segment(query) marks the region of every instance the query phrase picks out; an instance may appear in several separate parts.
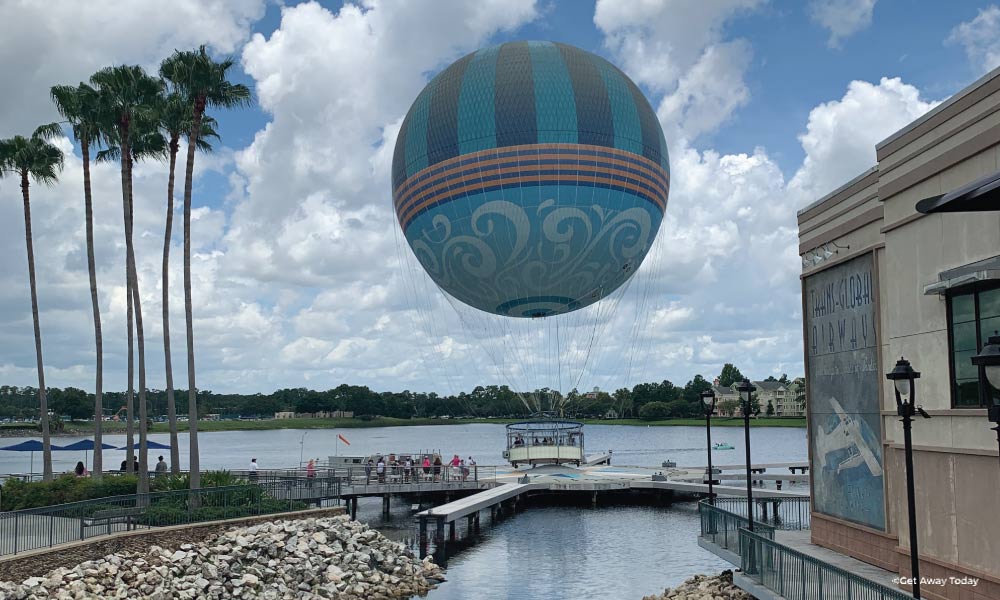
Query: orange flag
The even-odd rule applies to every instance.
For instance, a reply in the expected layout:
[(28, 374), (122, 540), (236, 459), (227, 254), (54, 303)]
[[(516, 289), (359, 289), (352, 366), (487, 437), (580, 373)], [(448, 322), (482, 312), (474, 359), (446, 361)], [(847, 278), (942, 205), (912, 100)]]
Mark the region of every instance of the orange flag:
[(337, 437), (347, 445), (350, 445), (350, 443), (343, 435), (339, 434), (338, 435)]

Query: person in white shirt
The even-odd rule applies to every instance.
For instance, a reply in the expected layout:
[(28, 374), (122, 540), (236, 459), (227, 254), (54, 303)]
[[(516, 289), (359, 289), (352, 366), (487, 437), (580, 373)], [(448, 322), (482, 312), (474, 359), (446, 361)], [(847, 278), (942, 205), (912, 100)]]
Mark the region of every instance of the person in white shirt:
[(259, 469), (256, 458), (252, 458), (250, 463), (249, 470), (249, 478), (251, 482), (256, 482), (258, 478), (258, 469)]

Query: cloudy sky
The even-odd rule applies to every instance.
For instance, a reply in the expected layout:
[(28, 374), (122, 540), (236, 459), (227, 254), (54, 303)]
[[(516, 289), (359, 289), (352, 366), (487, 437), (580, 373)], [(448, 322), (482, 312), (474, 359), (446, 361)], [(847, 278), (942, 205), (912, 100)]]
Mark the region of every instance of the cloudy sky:
[[(803, 372), (795, 212), (874, 164), (874, 145), (1000, 63), (1000, 7), (983, 2), (911, 3), (868, 0), (560, 1), (538, 0), (295, 2), (238, 0), (0, 2), (0, 57), (4, 85), (0, 100), (0, 138), (23, 133), (58, 117), (47, 96), (51, 84), (75, 84), (107, 64), (140, 64), (153, 71), (173, 49), (207, 44), (211, 54), (236, 58), (235, 78), (254, 89), (253, 109), (218, 114), (223, 138), (214, 154), (198, 158), (194, 195), (193, 266), (198, 386), (216, 391), (267, 392), (280, 387), (329, 388), (347, 381), (380, 389), (456, 392), (480, 383), (607, 389), (666, 378), (683, 384), (696, 372), (712, 376), (729, 360), (755, 378)], [(413, 98), (436, 72), (477, 47), (514, 39), (544, 39), (570, 43), (610, 59), (640, 84), (658, 113), (670, 147), (672, 184), (667, 214), (654, 251), (623, 294), (561, 323), (548, 319), (511, 325), (466, 318), (419, 272), (390, 212), (389, 168), (396, 131)], [(42, 332), (48, 385), (93, 388), (94, 351), (83, 227), (82, 171), (77, 148), (63, 138), (67, 162), (58, 186), (32, 189)], [(0, 190), (0, 384), (36, 384), (20, 197), (16, 182), (6, 179)], [(124, 248), (118, 173), (114, 164), (93, 167), (99, 284), (106, 350), (105, 390), (125, 388)], [(166, 165), (150, 162), (135, 169), (137, 253), (146, 326), (149, 386), (164, 386), (160, 273), (166, 185)], [(170, 291), (175, 382), (186, 382), (178, 201)]]

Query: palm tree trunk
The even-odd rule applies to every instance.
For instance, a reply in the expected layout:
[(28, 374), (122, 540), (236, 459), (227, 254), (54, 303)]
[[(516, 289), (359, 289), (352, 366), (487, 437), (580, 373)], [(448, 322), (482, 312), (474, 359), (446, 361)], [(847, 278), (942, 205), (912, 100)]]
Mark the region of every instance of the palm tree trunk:
[(138, 394), (139, 398), (139, 461), (137, 494), (149, 493), (147, 432), (148, 420), (146, 397), (144, 335), (140, 296), (138, 287), (137, 272), (134, 249), (133, 236), (134, 223), (133, 210), (132, 175), (133, 160), (129, 159), (128, 164), (128, 191), (125, 210), (127, 215), (126, 230), (126, 246), (129, 280), (127, 284), (133, 300), (136, 337), (138, 352), (139, 386)]
[(37, 299), (30, 210), (28, 171), (21, 171), (21, 184), (24, 210), (25, 232), (34, 333), (36, 354), (36, 362), (39, 384), (38, 388), (41, 431), (43, 440), (43, 478), (46, 482), (53, 478), (51, 447), (46, 390), (44, 378), (38, 304)]
[(194, 353), (192, 296), (191, 291), (191, 218), (192, 186), (195, 152), (205, 104), (203, 97), (195, 101), (193, 121), (188, 139), (185, 180), (183, 215), (184, 242), (183, 247), (183, 266), (187, 354), (189, 419), (190, 458), (189, 456), (190, 486), (192, 490), (200, 488), (200, 460), (198, 447), (197, 428), (198, 411)]
[(94, 451), (92, 467), (92, 474), (95, 479), (100, 479), (103, 471), (103, 452), (102, 448), (103, 440), (102, 428), (103, 422), (103, 348), (101, 321), (97, 287), (94, 247), (92, 194), (91, 192), (89, 142), (85, 137), (81, 141), (81, 148), (83, 163), (85, 202), (86, 234), (89, 276), (95, 335), (96, 359), (96, 376), (94, 412), (95, 416), (94, 427)]
[(178, 431), (173, 381), (169, 326), (169, 255), (172, 235), (173, 199), (176, 159), (178, 148), (178, 135), (172, 135), (170, 141), (170, 151), (165, 232), (162, 265), (162, 319), (165, 365), (167, 404), (170, 438), (170, 458), (171, 472), (178, 475), (180, 471)]
[[(121, 149), (122, 155), (122, 184), (123, 206), (126, 240), (126, 279), (128, 356), (127, 363), (127, 375), (128, 379), (126, 399), (126, 431), (127, 439), (126, 462), (126, 472), (130, 474), (134, 472), (134, 416), (133, 412), (134, 402), (134, 332), (133, 328), (134, 316), (133, 297), (131, 293), (131, 264), (129, 260), (131, 240), (128, 233), (130, 229), (130, 216), (128, 210), (128, 196), (129, 192), (127, 163), (130, 150), (123, 140)], [(127, 132), (123, 138), (127, 137)]]

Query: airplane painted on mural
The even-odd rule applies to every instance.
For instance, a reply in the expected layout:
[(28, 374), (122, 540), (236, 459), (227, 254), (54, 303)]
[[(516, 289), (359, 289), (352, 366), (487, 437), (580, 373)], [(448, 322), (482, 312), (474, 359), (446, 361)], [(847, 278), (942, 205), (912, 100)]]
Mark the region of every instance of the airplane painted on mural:
[(836, 399), (831, 397), (829, 401), (839, 420), (838, 424), (831, 432), (827, 433), (820, 427), (817, 438), (817, 448), (824, 457), (824, 462), (829, 455), (846, 449), (849, 455), (837, 463), (836, 474), (865, 464), (872, 476), (877, 477), (881, 476), (883, 472), (880, 463), (866, 442), (861, 430), (863, 424), (854, 417), (846, 413), (842, 406)]

